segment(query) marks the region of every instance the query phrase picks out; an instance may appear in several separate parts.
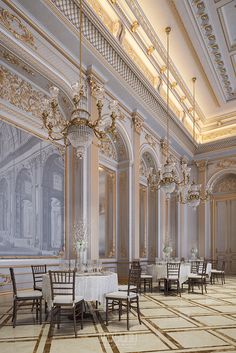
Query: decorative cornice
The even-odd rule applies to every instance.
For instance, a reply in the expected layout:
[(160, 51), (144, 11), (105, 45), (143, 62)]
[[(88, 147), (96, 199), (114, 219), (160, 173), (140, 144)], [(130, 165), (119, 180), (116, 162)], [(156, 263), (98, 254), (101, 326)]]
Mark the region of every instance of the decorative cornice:
[(25, 25), (24, 25), (19, 17), (11, 13), (7, 10), (3, 8), (0, 7), (0, 22), (8, 31), (12, 33), (14, 37), (23, 42), (30, 45), (31, 46), (36, 49), (35, 42), (33, 35)]
[(31, 114), (39, 119), (41, 115), (43, 110), (42, 101), (45, 96), (42, 92), (35, 90), (29, 82), (25, 81), (10, 71), (2, 65), (0, 65), (0, 98), (7, 101), (18, 108), (24, 110), (22, 111), (33, 113)]
[(199, 30), (203, 33), (203, 38), (206, 42), (209, 53), (214, 58), (213, 62), (215, 65), (217, 74), (221, 81), (222, 81), (223, 85), (224, 92), (228, 101), (236, 98), (236, 93), (233, 92), (233, 89), (229, 79), (225, 65), (223, 61), (221, 52), (220, 51), (220, 47), (218, 43), (212, 26), (210, 22), (209, 14), (207, 12), (207, 8), (205, 4), (205, 1), (201, 0), (188, 0), (189, 5), (191, 6), (194, 11), (196, 20), (199, 26)]
[[(148, 81), (145, 76), (136, 67), (128, 56), (124, 52), (117, 41), (113, 36), (100, 22), (92, 11), (90, 7), (85, 5), (83, 15), (83, 35), (88, 41), (103, 57), (113, 68), (127, 83), (135, 94), (137, 94), (146, 105), (147, 109), (151, 111), (153, 115), (157, 117), (162, 126), (165, 126), (166, 118), (165, 103), (156, 90)], [(66, 4), (61, 0), (50, 0), (63, 15), (69, 20), (71, 24), (77, 28), (79, 28), (78, 9), (77, 3), (73, 0), (68, 0)], [(174, 113), (170, 112), (170, 116), (171, 130), (174, 131), (178, 141), (190, 150), (192, 150), (192, 143), (187, 134), (182, 130), (180, 121), (174, 117)]]
[(200, 144), (197, 149), (196, 152), (196, 154), (200, 154), (205, 153), (226, 149), (227, 150), (231, 148), (235, 148), (235, 137), (231, 137), (220, 140), (209, 142), (204, 144)]
[[(129, 7), (134, 14), (139, 24), (142, 28), (149, 39), (153, 46), (161, 57), (164, 62), (166, 62), (166, 54), (167, 56), (166, 50), (158, 38), (155, 32), (150, 23), (146, 17), (142, 9), (137, 0), (126, 0), (126, 2)], [(192, 102), (192, 95), (181, 76), (178, 72), (172, 60), (170, 58), (170, 71), (177, 83), (180, 88), (189, 101)], [(203, 122), (205, 121), (205, 117), (200, 108), (196, 103), (196, 112)], [(160, 69), (160, 73), (164, 74), (166, 67), (164, 66)]]

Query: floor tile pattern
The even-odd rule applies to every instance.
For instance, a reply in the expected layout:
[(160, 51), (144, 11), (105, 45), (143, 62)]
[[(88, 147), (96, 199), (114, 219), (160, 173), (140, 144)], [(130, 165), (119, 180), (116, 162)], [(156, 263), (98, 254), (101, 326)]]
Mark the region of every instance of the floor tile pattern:
[(63, 322), (60, 329), (54, 328), (52, 337), (49, 336), (49, 322), (44, 320), (42, 325), (38, 325), (35, 321), (35, 313), (24, 308), (19, 312), (16, 329), (12, 328), (12, 301), (10, 295), (0, 295), (0, 352), (9, 353), (62, 353), (66, 352), (75, 353), (151, 353), (159, 352), (194, 353), (202, 352), (207, 353), (222, 353), (236, 353), (236, 277), (227, 277), (225, 285), (217, 284), (208, 286), (208, 294), (201, 295), (197, 289), (195, 293), (188, 293), (185, 288), (181, 298), (174, 295), (164, 296), (163, 292), (154, 291), (153, 293), (148, 293), (140, 295), (140, 304), (142, 320), (142, 325), (139, 325), (134, 309), (130, 316), (130, 331), (126, 331), (126, 316), (124, 311), (120, 323), (118, 319), (117, 312), (109, 313), (109, 326), (104, 325), (105, 314), (100, 307), (97, 311), (93, 303), (89, 304), (91, 316), (85, 319), (84, 327), (81, 331), (78, 323), (78, 337), (74, 338), (72, 321)]

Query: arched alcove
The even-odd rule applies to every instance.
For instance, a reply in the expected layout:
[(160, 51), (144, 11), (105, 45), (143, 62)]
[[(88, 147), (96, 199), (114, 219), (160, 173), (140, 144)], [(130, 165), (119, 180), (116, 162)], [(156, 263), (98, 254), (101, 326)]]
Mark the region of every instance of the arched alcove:
[(43, 251), (49, 251), (58, 252), (62, 247), (64, 243), (64, 170), (63, 163), (60, 156), (54, 153), (49, 156), (44, 165), (43, 172), (43, 176), (42, 191), (43, 199), (42, 203), (43, 211), (43, 232), (41, 245)]
[(236, 274), (236, 216), (236, 170), (227, 168), (214, 174), (208, 183), (212, 189), (213, 196), (211, 206), (211, 223), (212, 227), (211, 231), (212, 247), (212, 254), (214, 258), (223, 259), (226, 261), (226, 272), (230, 274)]
[(99, 257), (105, 259), (112, 258), (120, 260), (127, 260), (129, 257), (129, 206), (130, 202), (129, 191), (129, 169), (131, 157), (131, 145), (128, 137), (121, 125), (117, 124), (117, 133), (115, 141), (110, 135), (108, 142), (103, 142), (100, 148), (99, 159)]
[(3, 243), (7, 241), (8, 241), (7, 236), (9, 230), (8, 217), (9, 197), (9, 193), (7, 180), (4, 178), (3, 177), (0, 181), (0, 242)]
[(15, 247), (28, 248), (33, 247), (34, 235), (34, 231), (33, 224), (34, 221), (32, 197), (32, 176), (30, 170), (26, 168), (22, 168), (19, 172), (16, 179), (16, 191), (15, 195), (16, 199), (15, 201), (16, 209), (16, 227), (14, 243)]
[(145, 145), (145, 148), (141, 148), (140, 153), (141, 153), (140, 164), (140, 172), (139, 195), (139, 254), (140, 258), (146, 258), (152, 262), (157, 256), (158, 252), (158, 191), (150, 189), (147, 184), (147, 176), (151, 170), (155, 173), (158, 168), (158, 161), (153, 150)]

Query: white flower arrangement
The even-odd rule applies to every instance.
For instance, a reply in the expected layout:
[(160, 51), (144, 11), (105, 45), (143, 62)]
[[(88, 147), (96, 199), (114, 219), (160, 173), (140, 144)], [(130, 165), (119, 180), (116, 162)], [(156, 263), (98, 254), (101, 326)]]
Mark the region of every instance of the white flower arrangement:
[(84, 251), (86, 250), (88, 245), (87, 238), (87, 227), (83, 221), (81, 221), (78, 223), (73, 225), (73, 232), (75, 243), (75, 249), (78, 251), (76, 252)]
[(194, 257), (195, 258), (198, 252), (198, 249), (196, 247), (192, 247), (191, 252), (192, 257)]
[(163, 253), (166, 255), (169, 255), (173, 250), (171, 246), (169, 245), (165, 245), (163, 249)]

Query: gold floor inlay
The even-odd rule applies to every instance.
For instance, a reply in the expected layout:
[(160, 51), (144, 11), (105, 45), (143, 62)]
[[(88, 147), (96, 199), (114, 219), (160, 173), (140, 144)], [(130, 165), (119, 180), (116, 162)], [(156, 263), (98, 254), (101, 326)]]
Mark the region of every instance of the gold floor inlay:
[(165, 353), (171, 352), (180, 353), (230, 353), (236, 353), (236, 301), (235, 297), (236, 287), (236, 277), (226, 278), (226, 284), (222, 286), (221, 284), (208, 285), (208, 293), (203, 295), (196, 293), (188, 293), (186, 288), (180, 298), (175, 295), (164, 296), (163, 292), (157, 292), (142, 294), (140, 298), (140, 306), (142, 321), (142, 326), (138, 322), (136, 312), (132, 310), (130, 314), (130, 332), (126, 328), (126, 313), (124, 312), (120, 322), (116, 311), (109, 314), (109, 326), (104, 324), (105, 314), (101, 307), (96, 311), (94, 305), (90, 305), (92, 317), (85, 319), (83, 331), (78, 323), (77, 331), (78, 337), (74, 338), (73, 323), (68, 320), (62, 323), (60, 329), (54, 328), (52, 337), (48, 337), (49, 329), (49, 321), (44, 321), (42, 325), (38, 325), (35, 321), (35, 313), (26, 309), (19, 311), (17, 319), (17, 327), (13, 329), (11, 320), (12, 316), (11, 301), (11, 296), (0, 297), (1, 310), (0, 317), (0, 352), (9, 353), (62, 353), (66, 352), (75, 353), (150, 353), (160, 352)]

